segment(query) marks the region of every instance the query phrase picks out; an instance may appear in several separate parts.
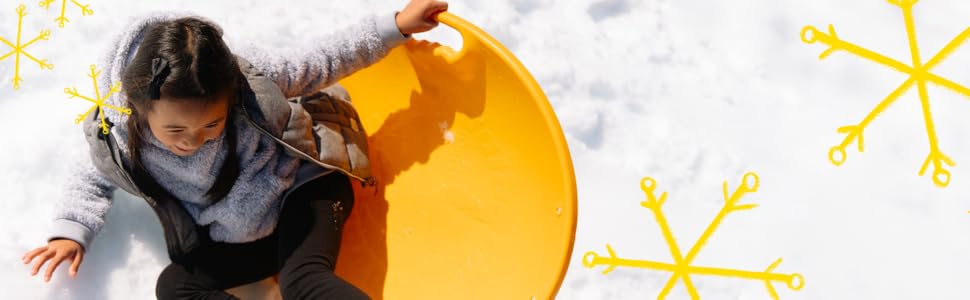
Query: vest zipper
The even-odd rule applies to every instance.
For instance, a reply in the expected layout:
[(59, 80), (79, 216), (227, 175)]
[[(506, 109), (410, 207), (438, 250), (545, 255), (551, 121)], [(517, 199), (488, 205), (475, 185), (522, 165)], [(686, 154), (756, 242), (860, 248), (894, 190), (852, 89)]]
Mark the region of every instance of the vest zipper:
[(322, 167), (338, 171), (348, 176), (361, 182), (363, 185), (372, 186), (376, 185), (376, 179), (372, 177), (366, 179), (348, 172), (342, 168), (325, 163), (313, 158), (304, 152), (296, 148), (270, 133), (265, 129), (260, 126), (250, 117), (245, 105), (241, 100), (240, 105), (243, 111), (243, 113), (248, 122), (260, 131), (261, 133), (270, 137), (288, 149), (298, 154), (304, 159), (311, 161)]
[[(119, 169), (122, 174), (131, 186), (135, 188), (138, 192), (140, 196), (144, 199), (152, 206), (156, 206), (155, 200), (149, 197), (147, 197), (135, 183), (123, 166), (120, 160), (120, 154), (116, 147), (112, 147), (112, 140), (116, 146), (117, 142), (109, 135), (102, 135), (103, 139), (108, 147), (111, 151), (112, 156), (112, 160)], [(110, 141), (106, 139), (113, 139)]]

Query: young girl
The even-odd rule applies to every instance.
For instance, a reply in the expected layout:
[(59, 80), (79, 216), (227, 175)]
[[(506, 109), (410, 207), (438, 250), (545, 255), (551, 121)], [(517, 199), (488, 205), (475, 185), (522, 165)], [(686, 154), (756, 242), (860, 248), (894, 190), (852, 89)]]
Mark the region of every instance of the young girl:
[[(353, 208), (352, 182), (373, 183), (368, 168), (366, 138), (345, 93), (335, 82), (381, 59), (393, 48), (410, 39), (410, 34), (427, 31), (437, 26), (434, 15), (448, 9), (445, 1), (413, 0), (399, 13), (370, 17), (295, 56), (276, 56), (258, 51), (232, 53), (222, 40), (222, 31), (214, 24), (196, 16), (158, 15), (138, 21), (122, 35), (108, 57), (109, 66), (102, 82), (122, 82), (123, 94), (110, 97), (108, 104), (131, 109), (130, 116), (107, 110), (92, 113), (83, 125), (91, 156), (83, 160), (69, 187), (68, 197), (59, 202), (53, 232), (46, 245), (27, 252), (23, 259), (25, 265), (35, 261), (31, 275), (35, 276), (46, 262), (46, 282), (61, 263), (70, 260), (69, 275), (76, 276), (84, 255), (104, 223), (113, 190), (119, 188), (145, 199), (159, 217), (172, 263), (160, 273), (155, 292), (159, 299), (237, 299), (222, 290), (278, 275), (283, 299), (367, 299), (365, 293), (334, 274), (344, 221)], [(100, 120), (101, 112), (108, 118), (105, 127)]]

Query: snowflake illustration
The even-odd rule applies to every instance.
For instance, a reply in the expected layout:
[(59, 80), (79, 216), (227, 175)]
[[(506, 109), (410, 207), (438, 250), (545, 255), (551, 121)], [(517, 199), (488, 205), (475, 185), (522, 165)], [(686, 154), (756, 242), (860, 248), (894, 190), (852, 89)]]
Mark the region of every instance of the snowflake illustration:
[(792, 274), (773, 273), (774, 269), (783, 261), (779, 258), (762, 271), (751, 271), (725, 268), (696, 266), (691, 264), (727, 215), (731, 213), (755, 208), (757, 204), (739, 204), (740, 197), (749, 192), (756, 192), (759, 185), (759, 177), (754, 173), (746, 173), (743, 178), (741, 184), (732, 194), (728, 195), (728, 182), (723, 183), (724, 205), (717, 215), (690, 249), (685, 257), (675, 239), (662, 208), (667, 196), (666, 192), (657, 197), (655, 192), (656, 182), (653, 178), (647, 177), (641, 180), (641, 188), (645, 194), (647, 199), (639, 204), (652, 211), (667, 244), (674, 263), (618, 258), (615, 252), (609, 244), (605, 245), (610, 257), (599, 256), (592, 251), (586, 253), (583, 257), (583, 265), (588, 268), (593, 268), (598, 265), (609, 265), (602, 273), (606, 275), (618, 266), (622, 266), (673, 272), (657, 299), (664, 299), (678, 281), (682, 281), (692, 299), (699, 299), (699, 295), (691, 279), (691, 275), (710, 275), (763, 281), (769, 294), (774, 299), (780, 299), (771, 282), (784, 282), (791, 290), (800, 290), (804, 285), (804, 279), (802, 275), (796, 273)]
[(831, 148), (828, 155), (831, 162), (837, 166), (846, 161), (846, 149), (853, 141), (857, 142), (859, 153), (863, 152), (863, 131), (877, 116), (891, 105), (902, 95), (915, 85), (917, 86), (926, 130), (929, 141), (930, 152), (919, 170), (918, 175), (923, 176), (931, 162), (933, 167), (932, 181), (939, 187), (946, 187), (950, 180), (950, 173), (943, 164), (954, 166), (954, 162), (940, 150), (932, 117), (927, 89), (927, 82), (934, 83), (945, 88), (966, 96), (970, 96), (970, 89), (929, 71), (944, 60), (970, 36), (970, 28), (966, 29), (924, 64), (921, 59), (916, 37), (912, 7), (918, 0), (889, 0), (888, 2), (902, 9), (911, 55), (911, 66), (870, 50), (840, 39), (835, 32), (834, 26), (829, 25), (827, 34), (811, 26), (805, 26), (801, 32), (802, 41), (809, 44), (820, 42), (831, 47), (819, 55), (820, 60), (825, 58), (837, 50), (842, 50), (909, 75), (908, 79), (886, 97), (858, 124), (841, 127), (837, 131), (846, 135), (841, 144)]
[[(81, 9), (82, 16), (88, 16), (93, 15), (94, 11), (88, 7), (91, 5), (83, 5), (75, 0), (61, 0), (60, 16), (55, 19), (55, 20), (60, 28), (64, 27), (66, 23), (71, 21), (65, 17), (67, 6), (67, 2), (69, 1)], [(51, 4), (58, 0), (41, 0), (39, 4), (46, 10), (49, 10)]]
[(105, 103), (108, 98), (115, 93), (120, 92), (121, 86), (121, 82), (112, 84), (106, 94), (101, 96), (97, 79), (101, 72), (97, 70), (95, 65), (91, 65), (89, 76), (92, 80), (95, 94), (94, 98), (81, 95), (77, 90), (76, 87), (69, 88), (65, 88), (64, 92), (72, 98), (77, 97), (94, 103), (94, 105), (83, 114), (79, 114), (75, 121), (76, 125), (80, 123), (95, 109), (98, 109), (101, 122), (102, 133), (106, 135), (109, 134), (110, 128), (105, 119), (104, 107), (116, 110), (122, 113), (130, 115), (131, 114), (131, 110), (127, 108), (123, 108)]
[(53, 70), (54, 65), (47, 63), (47, 60), (39, 60), (24, 50), (39, 40), (48, 40), (51, 34), (49, 30), (42, 30), (38, 36), (25, 43), (22, 43), (22, 27), (23, 19), (27, 14), (25, 6), (21, 4), (16, 9), (18, 16), (18, 21), (16, 41), (14, 44), (0, 35), (0, 42), (13, 49), (0, 57), (0, 62), (9, 57), (13, 57), (15, 61), (14, 68), (14, 76), (12, 81), (14, 90), (18, 90), (23, 80), (20, 76), (20, 66), (21, 58), (25, 57), (39, 64), (41, 69)]

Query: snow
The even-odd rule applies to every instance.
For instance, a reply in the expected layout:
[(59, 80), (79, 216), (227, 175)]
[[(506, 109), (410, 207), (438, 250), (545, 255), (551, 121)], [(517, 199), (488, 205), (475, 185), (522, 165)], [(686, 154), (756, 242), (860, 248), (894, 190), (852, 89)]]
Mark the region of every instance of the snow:
[[(670, 254), (650, 211), (638, 205), (645, 198), (638, 184), (643, 176), (652, 176), (669, 195), (664, 210), (682, 250), (692, 244), (722, 206), (721, 182), (735, 187), (748, 170), (760, 174), (760, 189), (741, 200), (760, 207), (728, 216), (695, 261), (697, 265), (762, 270), (779, 257), (785, 260), (775, 271), (805, 275), (806, 286), (797, 292), (775, 283), (782, 299), (966, 299), (970, 294), (964, 284), (970, 276), (970, 147), (967, 97), (930, 84), (932, 110), (942, 150), (956, 161), (949, 187), (936, 188), (929, 177), (916, 174), (929, 149), (916, 89), (904, 95), (866, 130), (866, 153), (847, 148), (848, 162), (837, 168), (827, 161), (827, 150), (843, 140), (834, 129), (855, 123), (907, 78), (901, 73), (840, 51), (819, 62), (824, 45), (802, 43), (798, 34), (806, 24), (822, 29), (832, 23), (842, 38), (907, 63), (910, 59), (901, 10), (885, 1), (787, 0), (704, 1), (626, 0), (450, 0), (450, 10), (485, 29), (516, 54), (542, 86), (561, 121), (573, 156), (579, 190), (579, 219), (573, 256), (558, 299), (655, 299), (670, 275), (666, 272), (621, 267), (606, 276), (582, 266), (581, 256), (590, 250), (605, 256), (608, 242), (621, 257), (670, 262)], [(5, 198), (0, 203), (0, 239), (7, 243), (0, 250), (0, 289), (9, 299), (152, 299), (155, 279), (167, 262), (160, 227), (143, 201), (123, 194), (116, 198), (107, 223), (73, 280), (62, 267), (47, 285), (19, 261), (25, 252), (44, 243), (54, 202), (67, 175), (65, 161), (83, 153), (84, 142), (73, 120), (89, 103), (65, 97), (63, 88), (73, 86), (85, 91), (87, 66), (100, 62), (106, 45), (129, 17), (161, 9), (188, 9), (219, 22), (230, 41), (246, 39), (283, 46), (309, 40), (308, 31), (322, 32), (352, 22), (365, 13), (401, 9), (406, 1), (129, 1), (85, 0), (95, 12), (91, 17), (69, 9), (70, 24), (56, 29), (55, 12), (45, 12), (30, 0), (24, 25), (26, 37), (46, 28), (54, 31), (51, 39), (30, 47), (31, 53), (56, 65), (52, 73), (25, 62), (22, 89), (12, 90), (12, 61), (0, 61), (0, 135), (0, 188)], [(964, 1), (925, 0), (914, 6), (917, 35), (925, 61), (970, 24), (965, 18), (970, 8)], [(703, 299), (770, 299), (763, 282), (707, 276), (692, 276)], [(932, 71), (955, 82), (970, 84), (970, 49), (964, 47)], [(14, 35), (16, 0), (0, 2), (0, 37)], [(232, 290), (252, 300), (279, 297), (268, 282)], [(419, 37), (460, 45), (455, 33), (443, 27)], [(682, 284), (677, 285), (668, 299), (689, 298)]]

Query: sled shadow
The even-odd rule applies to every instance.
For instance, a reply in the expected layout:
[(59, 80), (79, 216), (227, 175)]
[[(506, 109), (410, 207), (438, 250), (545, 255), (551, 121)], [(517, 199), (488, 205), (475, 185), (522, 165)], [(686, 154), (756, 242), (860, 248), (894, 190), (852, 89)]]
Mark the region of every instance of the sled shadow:
[[(346, 225), (341, 253), (338, 265), (338, 274), (362, 289), (374, 299), (383, 299), (385, 282), (388, 269), (387, 244), (387, 215), (391, 208), (385, 194), (386, 188), (394, 183), (401, 174), (418, 164), (427, 164), (435, 150), (449, 142), (445, 133), (451, 129), (459, 113), (471, 119), (481, 116), (485, 107), (485, 65), (480, 56), (468, 56), (452, 65), (440, 57), (434, 57), (432, 50), (437, 45), (423, 41), (406, 44), (408, 56), (421, 88), (410, 91), (409, 107), (390, 113), (377, 130), (371, 131), (368, 141), (371, 166), (378, 181), (377, 187), (361, 188), (356, 184), (357, 203)], [(441, 78), (441, 71), (456, 70), (447, 82), (430, 78)], [(396, 205), (408, 205), (407, 199), (394, 199)]]
[[(481, 56), (470, 55), (452, 64), (433, 54), (436, 44), (421, 41), (404, 44), (408, 49), (407, 56), (421, 88), (411, 90), (408, 107), (389, 114), (379, 128), (370, 132), (368, 140), (369, 157), (373, 174), (378, 180), (375, 187), (363, 187), (354, 183), (355, 204), (350, 217), (345, 224), (341, 249), (337, 266), (338, 275), (363, 290), (374, 299), (384, 299), (384, 289), (388, 268), (387, 245), (387, 217), (390, 207), (384, 191), (403, 173), (417, 164), (426, 164), (435, 150), (448, 142), (444, 133), (451, 129), (459, 113), (471, 119), (481, 116), (484, 112), (486, 95), (485, 64)], [(243, 299), (280, 299), (278, 287), (271, 278), (227, 291)], [(430, 78), (441, 78), (441, 72), (454, 72), (447, 82)], [(380, 88), (380, 82), (375, 82), (375, 88)], [(396, 204), (405, 205), (400, 198)], [(355, 99), (351, 90), (351, 100)]]

